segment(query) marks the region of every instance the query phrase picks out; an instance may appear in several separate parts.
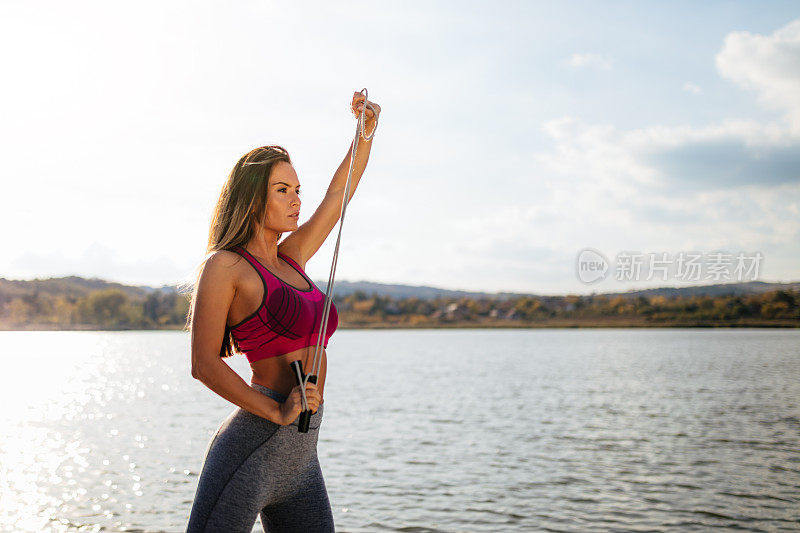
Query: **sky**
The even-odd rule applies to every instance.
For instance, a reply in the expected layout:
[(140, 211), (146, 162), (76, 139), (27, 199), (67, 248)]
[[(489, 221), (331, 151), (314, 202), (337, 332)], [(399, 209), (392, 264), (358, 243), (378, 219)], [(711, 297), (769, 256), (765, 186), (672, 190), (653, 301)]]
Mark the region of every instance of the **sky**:
[[(0, 278), (29, 279), (75, 275), (156, 287), (186, 281), (205, 254), (211, 212), (232, 166), (245, 153), (260, 145), (279, 144), (289, 150), (303, 190), (300, 224), (313, 214), (355, 133), (355, 119), (348, 109), (353, 92), (365, 88), (382, 110), (367, 169), (347, 210), (335, 279), (430, 286), (474, 291), (573, 294), (752, 280), (783, 282), (800, 280), (800, 5), (796, 2), (235, 2), (57, 2), (5, 0), (0, 9), (0, 223), (3, 227)], [(313, 280), (327, 280), (337, 229), (305, 267)], [(749, 262), (747, 271), (734, 269), (735, 260)], [(687, 269), (691, 255), (701, 270)]]

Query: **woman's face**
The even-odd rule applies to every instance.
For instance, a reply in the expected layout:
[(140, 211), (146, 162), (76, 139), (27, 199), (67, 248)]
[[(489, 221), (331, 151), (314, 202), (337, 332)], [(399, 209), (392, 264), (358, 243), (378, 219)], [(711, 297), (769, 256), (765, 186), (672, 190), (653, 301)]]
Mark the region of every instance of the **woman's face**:
[(288, 163), (279, 160), (273, 167), (268, 182), (268, 187), (265, 226), (279, 233), (295, 231), (298, 227), (299, 213), (301, 203), (300, 198), (300, 184), (294, 168)]

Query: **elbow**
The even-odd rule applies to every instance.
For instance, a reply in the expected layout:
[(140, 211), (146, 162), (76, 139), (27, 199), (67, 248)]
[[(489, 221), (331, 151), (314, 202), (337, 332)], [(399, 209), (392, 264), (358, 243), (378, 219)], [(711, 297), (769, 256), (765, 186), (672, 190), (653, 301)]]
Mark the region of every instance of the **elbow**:
[(191, 374), (193, 378), (202, 381), (205, 375), (205, 369), (202, 364), (197, 363), (193, 363), (191, 367)]
[(191, 374), (193, 378), (204, 382), (210, 376), (219, 371), (216, 364), (220, 361), (208, 360), (203, 358), (199, 358), (191, 363)]

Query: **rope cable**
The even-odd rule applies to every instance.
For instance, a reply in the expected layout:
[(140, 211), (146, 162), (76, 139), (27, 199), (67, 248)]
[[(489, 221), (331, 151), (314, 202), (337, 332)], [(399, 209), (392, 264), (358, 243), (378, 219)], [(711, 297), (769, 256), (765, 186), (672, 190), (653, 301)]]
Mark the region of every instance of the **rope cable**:
[[(350, 194), (351, 179), (354, 168), (359, 137), (369, 142), (374, 137), (378, 124), (378, 116), (374, 108), (368, 101), (368, 90), (364, 88), (359, 92), (364, 95), (364, 103), (357, 121), (355, 137), (352, 144), (349, 169), (342, 202), (339, 223), (339, 228), (326, 290), (326, 298), (312, 364), (312, 371), (306, 375), (303, 381), (303, 406), (304, 410), (308, 409), (304, 391), (311, 375), (318, 376), (322, 359), (320, 350), (327, 327), (331, 302), (332, 304), (335, 273), (337, 265), (343, 225)], [(375, 124), (369, 136), (364, 134), (367, 106), (371, 109), (375, 117)]]

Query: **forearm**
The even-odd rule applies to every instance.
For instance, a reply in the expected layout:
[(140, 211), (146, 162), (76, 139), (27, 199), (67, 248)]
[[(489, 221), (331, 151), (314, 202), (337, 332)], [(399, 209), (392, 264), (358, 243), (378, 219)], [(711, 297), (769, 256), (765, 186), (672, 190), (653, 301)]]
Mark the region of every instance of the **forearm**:
[(251, 387), (226, 363), (221, 359), (216, 359), (213, 363), (209, 363), (198, 372), (197, 378), (215, 393), (232, 403), (256, 415), (281, 425), (280, 403), (260, 393)]
[[(364, 172), (368, 163), (372, 140), (366, 142), (359, 134), (354, 167), (350, 187), (350, 195), (347, 202), (351, 199)], [(328, 188), (328, 194), (336, 194), (343, 195), (346, 186), (353, 144), (352, 142), (343, 160), (337, 169), (331, 182)], [(371, 132), (373, 126), (369, 126), (366, 131)]]

